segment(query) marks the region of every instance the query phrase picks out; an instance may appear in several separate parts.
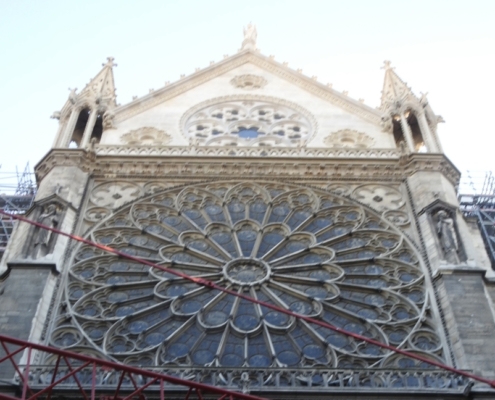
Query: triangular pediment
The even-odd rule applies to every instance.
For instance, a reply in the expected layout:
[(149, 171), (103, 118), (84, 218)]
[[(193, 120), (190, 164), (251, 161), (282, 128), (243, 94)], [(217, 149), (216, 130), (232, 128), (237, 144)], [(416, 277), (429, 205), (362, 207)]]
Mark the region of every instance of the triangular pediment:
[(381, 115), (379, 111), (347, 96), (321, 83), (316, 80), (288, 67), (285, 63), (279, 63), (272, 57), (267, 57), (254, 50), (244, 50), (217, 63), (211, 65), (207, 68), (197, 71), (190, 76), (184, 77), (180, 80), (150, 93), (127, 104), (119, 107), (115, 111), (115, 123), (128, 119), (172, 98), (177, 96), (246, 64), (250, 64), (284, 80), (288, 83), (299, 87), (304, 90), (313, 94), (346, 111), (356, 115), (374, 124), (379, 124)]

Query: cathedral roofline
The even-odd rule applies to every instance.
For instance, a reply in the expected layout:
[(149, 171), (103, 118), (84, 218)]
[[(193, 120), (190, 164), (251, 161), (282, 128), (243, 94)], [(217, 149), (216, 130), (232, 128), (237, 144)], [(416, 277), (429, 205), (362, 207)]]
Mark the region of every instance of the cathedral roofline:
[(325, 99), (331, 103), (351, 112), (359, 115), (371, 122), (380, 124), (381, 112), (361, 102), (348, 97), (345, 93), (341, 93), (317, 81), (315, 77), (311, 78), (294, 69), (288, 67), (287, 63), (276, 62), (273, 56), (264, 56), (257, 50), (247, 48), (237, 53), (207, 67), (177, 81), (152, 92), (127, 104), (115, 108), (115, 121), (121, 121), (143, 112), (160, 103), (174, 97), (246, 63), (251, 63)]

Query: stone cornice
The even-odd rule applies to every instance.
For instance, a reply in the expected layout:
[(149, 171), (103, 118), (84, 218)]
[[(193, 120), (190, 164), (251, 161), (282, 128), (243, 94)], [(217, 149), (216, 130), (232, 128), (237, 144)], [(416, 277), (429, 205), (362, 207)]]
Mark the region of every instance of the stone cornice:
[(246, 63), (251, 63), (312, 93), (338, 106), (375, 124), (379, 124), (381, 120), (381, 112), (350, 98), (341, 93), (314, 80), (286, 66), (260, 54), (248, 50), (236, 54), (180, 80), (168, 86), (164, 87), (123, 106), (119, 107), (115, 110), (115, 122), (118, 123), (140, 113), (196, 87)]
[(366, 149), (344, 148), (336, 148), (326, 147), (322, 148), (302, 147), (240, 147), (218, 146), (142, 146), (110, 145), (97, 145), (95, 153), (99, 156), (109, 155), (116, 156), (194, 156), (215, 157), (219, 156), (234, 157), (242, 156), (257, 157), (292, 157), (331, 158), (335, 157), (340, 158), (398, 158), (400, 155), (400, 150), (391, 148), (381, 149), (376, 148)]
[[(84, 149), (52, 149), (35, 167), (37, 180), (41, 181), (52, 168), (59, 166), (65, 167), (74, 166), (96, 177), (150, 179), (160, 177), (170, 179), (188, 179), (192, 181), (239, 177), (273, 179), (289, 179), (293, 181), (321, 180), (326, 181), (361, 181), (366, 180), (399, 182), (419, 171), (441, 172), (453, 185), (458, 185), (460, 173), (443, 154), (422, 154), (416, 153), (401, 157), (361, 157), (347, 153), (342, 149), (336, 149), (334, 155), (327, 155), (323, 153), (318, 157), (313, 154), (319, 150), (304, 148), (305, 154), (294, 154), (290, 151), (285, 154), (265, 156), (193, 153), (191, 148), (189, 152), (163, 155), (155, 154), (104, 155), (102, 154), (92, 155)], [(300, 151), (304, 149), (287, 149)], [(323, 152), (330, 149), (319, 149)], [(337, 151), (343, 151), (339, 156)]]

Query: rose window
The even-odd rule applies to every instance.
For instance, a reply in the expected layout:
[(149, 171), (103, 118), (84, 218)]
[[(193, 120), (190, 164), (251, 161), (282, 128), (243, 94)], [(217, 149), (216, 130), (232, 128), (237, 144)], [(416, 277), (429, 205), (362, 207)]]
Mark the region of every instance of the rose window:
[(312, 126), (308, 112), (302, 110), (298, 111), (296, 105), (283, 105), (273, 102), (254, 100), (239, 100), (235, 101), (221, 102), (191, 110), (184, 118), (184, 131), (192, 144), (220, 146), (224, 145), (231, 146), (298, 146), (306, 144), (312, 133)]
[[(346, 330), (438, 360), (443, 360), (442, 341), (431, 316), (430, 290), (416, 251), (398, 230), (373, 212), (348, 199), (320, 190), (275, 183), (256, 184), (227, 182), (195, 185), (154, 194), (121, 208), (93, 229), (87, 238), (188, 275), (207, 279), (221, 286), (272, 305), (323, 321)], [(397, 368), (424, 365), (381, 348), (223, 292), (82, 244), (76, 251), (68, 276), (65, 312), (57, 321), (51, 335), (51, 342), (60, 347), (99, 354), (121, 362), (139, 365), (217, 367), (256, 367)]]

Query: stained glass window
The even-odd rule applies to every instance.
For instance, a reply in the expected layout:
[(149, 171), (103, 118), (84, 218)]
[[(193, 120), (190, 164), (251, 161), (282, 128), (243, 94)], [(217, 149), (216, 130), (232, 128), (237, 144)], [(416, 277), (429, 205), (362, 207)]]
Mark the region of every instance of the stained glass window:
[[(285, 184), (263, 183), (224, 182), (194, 185), (150, 195), (120, 209), (96, 226), (88, 236), (92, 240), (194, 277), (199, 277), (266, 303), (323, 321), (351, 332), (426, 355), (437, 360), (443, 360), (443, 350), (438, 330), (428, 313), (431, 306), (428, 283), (416, 250), (398, 229), (383, 220), (377, 214), (346, 198), (320, 190)], [(77, 249), (67, 277), (66, 306), (70, 319), (59, 318), (52, 332), (51, 342), (59, 347), (95, 351), (106, 357), (131, 364), (161, 366), (311, 368), (320, 366), (330, 368), (401, 367), (405, 359), (384, 349), (226, 293), (196, 284), (186, 279), (82, 244)], [(406, 360), (414, 365), (419, 365), (415, 360)]]

